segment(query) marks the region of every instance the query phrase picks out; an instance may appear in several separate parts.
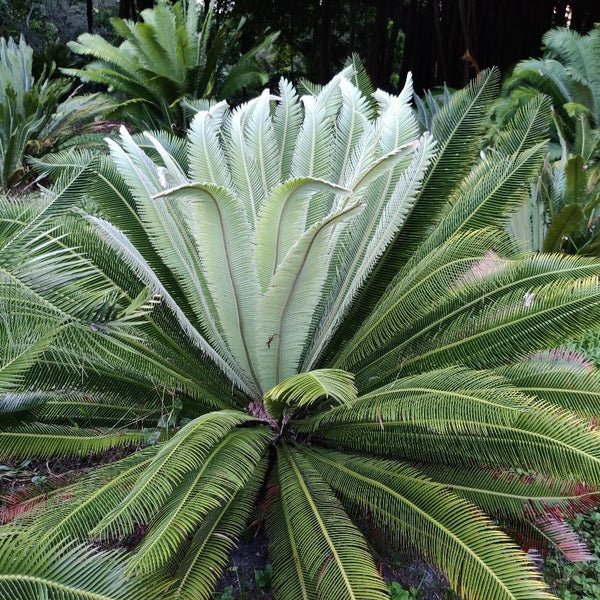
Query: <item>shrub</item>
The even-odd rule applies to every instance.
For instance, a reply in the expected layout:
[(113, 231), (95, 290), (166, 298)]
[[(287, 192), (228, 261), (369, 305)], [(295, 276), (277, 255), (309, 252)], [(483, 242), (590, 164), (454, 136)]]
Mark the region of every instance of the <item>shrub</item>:
[(0, 187), (6, 189), (19, 181), (25, 170), (24, 158), (28, 155), (40, 156), (52, 149), (59, 149), (74, 137), (84, 135), (93, 123), (94, 119), (108, 109), (109, 102), (96, 96), (71, 97), (61, 102), (71, 86), (65, 79), (51, 80), (45, 75), (35, 82), (32, 72), (32, 50), (21, 37), (18, 45), (11, 39), (0, 38)]
[[(90, 166), (84, 153), (62, 172), (59, 184), (38, 208), (3, 204), (0, 224), (1, 404), (5, 418), (0, 434), (1, 456), (50, 456), (97, 452), (113, 446), (148, 443), (128, 457), (47, 491), (11, 499), (2, 514), (7, 523), (0, 531), (0, 592), (26, 599), (59, 590), (63, 598), (208, 598), (250, 516), (264, 524), (269, 539), (273, 588), (276, 599), (383, 599), (389, 596), (365, 541), (371, 535), (414, 547), (441, 569), (464, 599), (541, 599), (550, 597), (533, 563), (502, 529), (543, 547), (550, 539), (572, 559), (586, 556), (559, 523), (561, 517), (590, 504), (600, 479), (600, 434), (585, 421), (597, 413), (600, 379), (577, 354), (548, 350), (600, 322), (600, 266), (595, 260), (561, 255), (523, 255), (503, 230), (510, 211), (522, 202), (526, 185), (545, 156), (549, 103), (538, 97), (517, 114), (484, 162), (477, 159), (486, 116), (498, 90), (498, 72), (491, 70), (451, 98), (433, 119), (432, 133), (419, 136), (409, 81), (398, 97), (377, 90), (370, 98), (358, 90), (352, 67), (303, 98), (283, 79), (275, 102), (269, 92), (230, 112), (223, 102), (195, 115), (186, 142), (164, 133), (110, 142), (111, 158), (98, 161), (85, 190), (99, 214), (64, 212), (80, 194), (79, 178)], [(125, 539), (131, 550), (101, 551), (96, 546)]]
[(242, 56), (235, 56), (236, 42), (244, 22), (233, 28), (227, 23), (216, 28), (214, 2), (210, 2), (203, 13), (197, 0), (184, 0), (172, 4), (166, 0), (160, 0), (154, 8), (141, 11), (142, 22), (136, 23), (118, 18), (110, 19), (116, 34), (124, 40), (117, 48), (99, 35), (81, 34), (77, 41), (69, 43), (69, 47), (74, 53), (95, 59), (82, 69), (63, 69), (64, 73), (77, 76), (83, 81), (104, 84), (124, 102), (117, 116), (124, 117), (138, 128), (163, 128), (167, 129), (185, 127), (186, 115), (182, 105), (183, 100), (213, 97), (230, 97), (248, 88), (256, 89), (265, 84), (268, 79), (257, 60), (259, 54), (273, 42), (278, 34), (270, 34)]

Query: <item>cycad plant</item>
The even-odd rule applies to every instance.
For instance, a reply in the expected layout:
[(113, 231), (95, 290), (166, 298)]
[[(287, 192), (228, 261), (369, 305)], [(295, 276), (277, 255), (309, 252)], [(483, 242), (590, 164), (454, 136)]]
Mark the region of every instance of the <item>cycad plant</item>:
[(590, 119), (592, 126), (599, 127), (600, 120), (600, 27), (596, 27), (584, 36), (575, 31), (567, 28), (556, 28), (548, 31), (543, 37), (543, 57), (539, 59), (527, 59), (518, 63), (504, 85), (505, 95), (499, 106), (499, 113), (509, 112), (541, 92), (552, 98), (557, 118), (557, 127), (570, 144), (575, 139), (577, 121), (583, 115)]
[(236, 56), (237, 44), (244, 21), (233, 27), (227, 22), (217, 25), (215, 21), (215, 1), (208, 2), (205, 9), (198, 0), (181, 0), (173, 4), (167, 0), (159, 0), (154, 7), (141, 12), (142, 21), (136, 23), (118, 18), (110, 19), (115, 32), (123, 40), (119, 46), (114, 46), (100, 35), (82, 34), (77, 41), (68, 43), (74, 53), (93, 59), (82, 69), (63, 69), (64, 73), (77, 76), (83, 81), (104, 84), (123, 101), (116, 115), (126, 118), (136, 129), (151, 128), (178, 129), (187, 125), (183, 101), (207, 98), (228, 98), (248, 89), (259, 89), (269, 80), (258, 59), (260, 53), (267, 49), (277, 37), (276, 33), (269, 34), (245, 54)]
[(551, 251), (562, 250), (573, 253), (597, 254), (599, 245), (598, 228), (598, 206), (600, 199), (600, 28), (596, 27), (585, 36), (566, 28), (552, 29), (545, 34), (543, 40), (544, 58), (521, 61), (504, 84), (504, 92), (494, 111), (496, 127), (501, 130), (504, 122), (519, 106), (534, 97), (541, 91), (551, 99), (554, 111), (554, 116), (551, 130), (553, 143), (542, 172), (532, 190), (531, 202), (524, 205), (516, 220), (518, 233), (532, 249)]
[(32, 75), (33, 51), (21, 36), (18, 44), (11, 39), (0, 38), (0, 189), (6, 189), (18, 183), (23, 176), (26, 168), (25, 160), (27, 156), (38, 156), (52, 149), (58, 149), (74, 137), (84, 134), (92, 128), (94, 119), (108, 109), (109, 102), (94, 95), (71, 97), (61, 102), (71, 87), (65, 78), (51, 80), (48, 73), (43, 73), (37, 82)]
[[(600, 265), (592, 259), (554, 255), (523, 255), (503, 230), (508, 213), (522, 202), (527, 182), (543, 160), (550, 105), (539, 97), (520, 111), (484, 161), (477, 161), (486, 115), (499, 87), (497, 71), (485, 72), (436, 114), (431, 132), (419, 137), (409, 81), (399, 96), (360, 93), (351, 66), (325, 86), (301, 99), (288, 81), (230, 112), (224, 102), (196, 114), (185, 142), (162, 133), (134, 139), (123, 129), (120, 144), (110, 140), (110, 159), (99, 161), (83, 152), (69, 167), (54, 165), (60, 181), (39, 208), (4, 202), (0, 229), (1, 455), (5, 457), (76, 455), (138, 444), (138, 451), (72, 481), (56, 480), (47, 489), (26, 491), (5, 500), (0, 531), (0, 598), (130, 599), (157, 598), (208, 599), (249, 519), (265, 526), (272, 561), (274, 594), (278, 600), (386, 599), (386, 589), (370, 549), (368, 536), (414, 547), (446, 574), (451, 585), (466, 600), (550, 599), (533, 563), (503, 529), (532, 545), (554, 543), (573, 559), (586, 556), (560, 524), (564, 516), (591, 503), (600, 478), (600, 433), (589, 423), (599, 407), (600, 379), (578, 355), (550, 350), (600, 320)], [(96, 212), (66, 211), (83, 192)], [(107, 550), (119, 539), (128, 550)]]

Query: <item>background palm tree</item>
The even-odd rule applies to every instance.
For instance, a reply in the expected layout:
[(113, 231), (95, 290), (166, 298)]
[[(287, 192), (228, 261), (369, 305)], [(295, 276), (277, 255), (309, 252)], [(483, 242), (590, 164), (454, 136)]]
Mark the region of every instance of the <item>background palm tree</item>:
[(260, 63), (259, 54), (269, 47), (277, 37), (277, 32), (261, 37), (246, 54), (240, 55), (236, 45), (245, 20), (241, 19), (237, 26), (216, 23), (214, 1), (205, 6), (195, 0), (183, 0), (173, 4), (165, 0), (160, 0), (156, 5), (141, 12), (142, 23), (113, 17), (111, 23), (115, 32), (123, 40), (117, 47), (101, 36), (85, 33), (69, 44), (71, 52), (93, 59), (81, 69), (61, 69), (64, 73), (79, 77), (82, 81), (103, 84), (121, 99), (120, 107), (112, 114), (127, 119), (136, 129), (151, 128), (179, 129), (187, 124), (184, 102), (213, 97), (231, 97), (245, 90), (261, 88), (269, 80)]
[(543, 58), (520, 61), (504, 84), (503, 93), (494, 110), (495, 131), (500, 131), (503, 123), (517, 108), (541, 92), (551, 97), (554, 111), (553, 126), (551, 130), (552, 144), (542, 172), (532, 190), (531, 201), (525, 204), (515, 220), (515, 231), (532, 250), (563, 251), (574, 253), (597, 254), (599, 246), (598, 229), (598, 205), (600, 201), (600, 28), (596, 27), (585, 36), (564, 27), (550, 30), (543, 37), (544, 51)]

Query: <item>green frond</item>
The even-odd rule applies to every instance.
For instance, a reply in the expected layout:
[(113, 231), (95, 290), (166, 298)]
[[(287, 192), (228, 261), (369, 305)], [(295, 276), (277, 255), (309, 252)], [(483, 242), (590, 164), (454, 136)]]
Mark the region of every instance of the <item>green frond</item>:
[(52, 317), (33, 307), (23, 306), (17, 313), (18, 300), (23, 298), (15, 294), (14, 298), (17, 302), (8, 304), (3, 296), (2, 279), (0, 275), (0, 311), (7, 316), (0, 320), (0, 414), (7, 412), (19, 411), (39, 402), (34, 391), (33, 395), (22, 392), (22, 387), (26, 374), (38, 360), (43, 352), (48, 349), (56, 336), (60, 327)]
[(239, 539), (253, 508), (266, 472), (266, 461), (262, 460), (244, 486), (227, 501), (211, 511), (204, 520), (194, 537), (188, 551), (180, 563), (175, 574), (174, 595), (185, 600), (210, 600), (213, 596), (213, 591), (219, 575), (223, 572), (229, 558), (229, 554), (235, 547), (235, 542)]
[(491, 306), (505, 294), (522, 294), (522, 299), (536, 287), (545, 285), (553, 281), (575, 281), (583, 277), (593, 277), (596, 273), (596, 263), (592, 260), (555, 255), (537, 255), (521, 258), (515, 254), (512, 242), (506, 235), (493, 229), (455, 235), (417, 264), (400, 269), (397, 277), (377, 307), (342, 351), (335, 365), (356, 371), (362, 360), (369, 357), (373, 375), (380, 379), (384, 372), (372, 362), (375, 358), (383, 363), (387, 357), (399, 367), (407, 349), (422, 336), (434, 339), (463, 312), (473, 317), (487, 306)]
[[(214, 310), (214, 305), (209, 297), (194, 240), (186, 218), (178, 203), (157, 203), (149, 197), (140, 198), (137, 206), (118, 174), (103, 164), (97, 182), (97, 187), (93, 188), (94, 198), (111, 219), (111, 224), (93, 217), (88, 217), (89, 221), (97, 225), (99, 235), (108, 243), (91, 246), (89, 231), (76, 240), (96, 262), (101, 269), (110, 273), (113, 280), (118, 281), (125, 287), (131, 287), (131, 270), (147, 285), (161, 293), (194, 343), (208, 352), (204, 337), (231, 363)], [(144, 231), (143, 222), (153, 217), (157, 220), (155, 227), (149, 231)], [(114, 270), (115, 258), (118, 265), (122, 259), (129, 264), (129, 269)], [(123, 273), (129, 274), (130, 280), (122, 282)], [(113, 225), (119, 224), (121, 232)], [(121, 231), (128, 231), (127, 237)]]
[(231, 26), (228, 21), (216, 26), (215, 7), (212, 3), (202, 12), (193, 0), (182, 0), (176, 3), (158, 2), (152, 8), (141, 11), (141, 21), (136, 23), (118, 18), (111, 19), (111, 24), (117, 36), (123, 39), (119, 46), (113, 45), (99, 35), (81, 34), (77, 41), (68, 43), (71, 51), (92, 60), (82, 69), (62, 69), (63, 73), (77, 77), (86, 82), (90, 81), (106, 85), (110, 92), (116, 92), (126, 100), (115, 107), (114, 115), (128, 118), (135, 126), (156, 129), (186, 126), (186, 113), (181, 101), (185, 98), (229, 97), (246, 89), (264, 85), (268, 79), (256, 55), (273, 44), (277, 37), (277, 32), (268, 34), (240, 58), (236, 56), (236, 45), (243, 23), (236, 28)]
[(497, 70), (485, 71), (464, 89), (452, 95), (450, 102), (437, 114), (432, 127), (432, 135), (437, 144), (437, 152), (435, 158), (430, 164), (413, 208), (395, 242), (390, 244), (363, 285), (343, 326), (336, 337), (331, 340), (330, 347), (336, 348), (344, 343), (355, 326), (372, 311), (373, 307), (397, 272), (398, 264), (402, 264), (410, 254), (426, 237), (431, 228), (439, 219), (450, 195), (459, 185), (463, 178), (467, 176), (478, 159), (480, 149), (478, 140), (485, 129), (485, 116), (497, 94), (500, 76)]
[[(144, 397), (132, 398), (118, 393), (94, 389), (86, 386), (86, 390), (58, 390), (38, 392), (38, 401), (41, 405), (35, 409), (34, 417), (36, 421), (48, 423), (76, 423), (81, 426), (94, 424), (98, 426), (109, 425), (119, 428), (132, 427), (157, 423), (165, 411), (158, 398), (154, 398), (149, 394)], [(30, 392), (31, 396), (36, 393)]]
[(575, 352), (557, 349), (537, 354), (528, 359), (499, 368), (497, 372), (508, 380), (516, 387), (528, 395), (537, 397), (579, 415), (593, 419), (598, 418), (598, 409), (600, 398), (600, 378), (592, 363), (583, 356)]
[(446, 369), (403, 379), (358, 399), (350, 409), (343, 407), (334, 408), (304, 425), (297, 423), (298, 430), (310, 429), (314, 439), (333, 447), (448, 465), (466, 465), (502, 468), (536, 469), (540, 472), (596, 485), (600, 476), (600, 436), (597, 431), (571, 415), (543, 402), (530, 400), (516, 389), (500, 380), (495, 387), (469, 388), (465, 380), (472, 377), (485, 381), (488, 375)]
[(480, 263), (481, 257), (493, 251), (503, 257), (513, 255), (511, 242), (494, 228), (473, 232), (467, 232), (454, 236), (428, 255), (418, 264), (409, 269), (405, 267), (398, 270), (397, 276), (373, 312), (366, 318), (352, 338), (337, 353), (336, 365), (350, 364), (354, 365), (384, 346), (400, 332), (407, 329), (422, 315), (429, 313), (434, 305), (440, 301), (455, 284), (456, 280)]
[[(456, 363), (456, 353), (460, 347), (461, 362), (477, 368), (505, 363), (542, 349), (552, 348), (567, 336), (574, 337), (594, 326), (597, 318), (595, 264), (574, 262), (561, 256), (545, 255), (512, 262), (491, 255), (472, 267), (476, 270), (467, 274), (465, 283), (456, 280), (450, 291), (442, 291), (453, 306), (441, 301), (439, 307), (432, 305), (427, 314), (422, 317), (418, 314), (401, 324), (397, 324), (390, 343), (375, 351), (368, 366), (353, 367), (342, 364), (335, 365), (356, 371), (359, 390), (371, 376), (378, 386), (400, 372), (407, 374), (428, 368), (435, 368)], [(462, 295), (462, 291), (476, 293), (469, 298)], [(589, 279), (581, 280), (577, 276), (584, 273)], [(437, 319), (443, 314), (444, 325)], [(391, 325), (382, 321), (381, 327)]]
[(500, 226), (505, 224), (511, 211), (519, 207), (529, 191), (525, 187), (540, 167), (546, 152), (546, 143), (544, 142), (510, 156), (494, 155), (477, 165), (469, 175), (449, 198), (448, 209), (434, 230), (410, 259), (415, 262), (436, 248), (454, 234), (458, 232), (490, 226)]
[(428, 480), (415, 469), (389, 461), (379, 461), (320, 450), (297, 450), (328, 483), (339, 497), (356, 511), (367, 511), (375, 523), (396, 544), (407, 540), (446, 574), (452, 587), (466, 600), (478, 598), (516, 600), (551, 599), (551, 595), (547, 593), (534, 564), (474, 506), (445, 489), (428, 485)]
[(539, 91), (557, 100), (556, 105), (561, 106), (566, 103), (575, 101), (568, 86), (565, 84), (566, 76), (566, 70), (563, 64), (559, 61), (555, 59), (526, 59), (518, 63), (515, 70), (507, 84), (508, 89), (514, 88), (521, 85), (526, 81), (530, 87), (534, 87)]
[(47, 458), (53, 456), (75, 456), (102, 452), (114, 447), (134, 445), (143, 443), (147, 436), (145, 432), (114, 429), (92, 429), (36, 423), (23, 422), (22, 424), (13, 424), (0, 428), (0, 456), (7, 458), (21, 457), (28, 458), (35, 456)]
[[(266, 88), (259, 98), (254, 109), (248, 119), (245, 138), (248, 150), (248, 156), (253, 158), (256, 165), (260, 182), (259, 192), (264, 201), (275, 186), (279, 183), (281, 175), (278, 166), (278, 162), (276, 137), (271, 115), (271, 108), (270, 101), (272, 97), (270, 91)], [(261, 203), (257, 202), (257, 212), (260, 213)]]
[[(37, 171), (46, 177), (56, 182), (63, 173), (68, 172), (82, 172), (89, 168), (97, 156), (97, 153), (87, 148), (70, 148), (66, 150), (55, 151), (40, 158), (29, 157), (28, 161)], [(56, 194), (56, 189), (62, 187), (56, 183), (52, 190), (53, 194)]]
[(310, 578), (304, 567), (300, 553), (300, 548), (295, 530), (292, 524), (291, 506), (282, 499), (277, 466), (275, 466), (272, 479), (268, 484), (266, 530), (269, 542), (269, 549), (270, 557), (277, 567), (273, 574), (273, 579), (272, 583), (274, 592), (278, 598), (305, 600), (317, 600), (315, 581)]
[(496, 69), (484, 71), (466, 87), (453, 95), (450, 101), (436, 116), (432, 125), (432, 134), (438, 145), (438, 152), (427, 173), (417, 203), (405, 230), (405, 237), (411, 241), (421, 239), (428, 225), (435, 223), (448, 197), (470, 171), (479, 153), (478, 140), (484, 128), (484, 117), (496, 95), (498, 90), (500, 75)]
[[(345, 243), (337, 261), (337, 274), (325, 303), (323, 315), (318, 324), (313, 341), (304, 359), (303, 368), (306, 369), (315, 364), (325, 346), (332, 337), (368, 276), (387, 247), (397, 233), (413, 206), (422, 179), (434, 152), (434, 144), (429, 136), (422, 136), (413, 154), (411, 163), (404, 169), (399, 165), (386, 168), (388, 174), (384, 172), (375, 177), (364, 198), (365, 209), (357, 219), (357, 223)], [(400, 151), (394, 158), (394, 163), (405, 153)]]
[(547, 31), (543, 38), (545, 53), (565, 65), (569, 76), (579, 83), (588, 88), (592, 101), (588, 104), (593, 107), (595, 119), (597, 123), (600, 115), (600, 70), (596, 60), (600, 53), (600, 33), (596, 27), (584, 35), (567, 28), (559, 28)]
[(173, 561), (188, 538), (203, 525), (213, 512), (229, 504), (246, 485), (253, 474), (270, 441), (271, 434), (269, 429), (247, 429), (232, 432), (215, 445), (214, 449), (205, 459), (200, 468), (186, 476), (173, 490), (155, 518), (149, 525), (148, 532), (143, 541), (138, 547), (130, 563), (130, 569), (155, 572), (167, 565), (174, 566)]
[[(194, 326), (180, 306), (169, 293), (153, 270), (129, 239), (122, 233), (105, 220), (95, 217), (86, 217), (95, 227), (97, 232), (106, 242), (109, 247), (113, 248), (134, 273), (165, 303), (172, 312), (180, 326), (187, 336), (191, 343), (212, 359), (214, 363), (243, 389), (249, 387), (245, 379), (227, 350), (227, 347), (218, 330), (217, 325), (213, 320), (211, 341), (222, 351), (221, 355), (214, 349)], [(211, 314), (205, 307), (207, 316)], [(201, 286), (199, 280), (196, 289)]]
[[(170, 132), (162, 130), (155, 130), (134, 136), (134, 140), (138, 142), (141, 148), (148, 153), (155, 162), (159, 162), (165, 152), (170, 156), (181, 172), (185, 173), (189, 170), (188, 153), (188, 145), (185, 140), (177, 136)], [(156, 145), (155, 140), (163, 150), (162, 153)], [(153, 141), (149, 143), (150, 138), (147, 136), (150, 135)], [(167, 163), (163, 163), (163, 167), (167, 167)]]
[(53, 397), (52, 393), (37, 391), (28, 392), (21, 391), (17, 392), (0, 392), (0, 413), (5, 417), (10, 413), (29, 410), (47, 402), (47, 400)]
[[(276, 541), (271, 546), (274, 569), (274, 586), (278, 597), (284, 600), (301, 597), (326, 599), (331, 598), (358, 600), (382, 600), (387, 597), (383, 583), (368, 552), (364, 538), (348, 517), (330, 488), (302, 455), (286, 446), (281, 446), (277, 454), (281, 509), (269, 512), (269, 522), (282, 516), (290, 523), (275, 523), (269, 526), (268, 531), (282, 533), (287, 529), (293, 533), (293, 542), (297, 547), (297, 557), (300, 561), (299, 569), (292, 570), (291, 558), (279, 552), (287, 548)], [(296, 582), (300, 569), (307, 582), (305, 591), (301, 592), (297, 587), (292, 588), (281, 581), (288, 576)]]
[(50, 547), (45, 545), (32, 548), (18, 536), (0, 539), (0, 597), (4, 600), (37, 600), (41, 598), (60, 598), (66, 600), (134, 600), (139, 598), (142, 588), (144, 597), (149, 600), (163, 598), (163, 591), (148, 577), (134, 577), (125, 574), (124, 556), (123, 552), (101, 552), (90, 546), (78, 545), (67, 541)]
[(268, 48), (273, 45), (279, 36), (279, 32), (273, 32), (268, 34), (247, 52), (240, 57), (238, 61), (229, 68), (226, 76), (220, 85), (218, 93), (218, 98), (229, 98), (239, 94), (241, 90), (256, 89), (267, 84), (269, 78), (259, 64), (257, 57)]
[[(374, 86), (370, 79), (363, 61), (357, 53), (352, 53), (346, 64), (352, 67), (353, 73), (349, 78), (352, 83), (367, 99), (371, 99), (372, 96), (376, 91)], [(410, 79), (410, 88), (412, 94), (412, 77), (409, 72), (407, 79)]]
[(333, 130), (334, 121), (332, 117), (328, 117), (326, 108), (313, 97), (303, 95), (302, 100), (304, 112), (304, 118), (296, 142), (290, 169), (290, 176), (294, 178), (304, 176), (325, 180), (329, 172), (330, 146), (330, 137)]
[(520, 108), (511, 120), (506, 124), (506, 128), (500, 133), (494, 143), (493, 152), (499, 152), (507, 156), (521, 152), (543, 142), (548, 138), (551, 119), (551, 100), (547, 97), (540, 94)]
[(188, 131), (189, 145), (188, 151), (189, 155), (190, 175), (195, 181), (210, 182), (228, 189), (233, 189), (232, 177), (228, 170), (224, 152), (220, 144), (218, 133), (224, 117), (227, 111), (227, 106), (226, 102), (221, 102), (206, 110), (199, 111), (192, 120)]
[(30, 540), (39, 545), (57, 543), (62, 539), (88, 539), (90, 531), (94, 529), (103, 518), (121, 504), (136, 482), (150, 464), (160, 449), (160, 445), (148, 447), (122, 459), (99, 468), (71, 483), (44, 494), (40, 501), (32, 505), (29, 499), (25, 499), (22, 510), (13, 510), (18, 514), (19, 524), (24, 526)]
[(339, 87), (342, 97), (342, 102), (336, 122), (336, 133), (331, 151), (331, 157), (330, 174), (331, 180), (341, 185), (347, 185), (354, 174), (352, 167), (352, 156), (356, 151), (365, 135), (371, 127), (371, 122), (373, 118), (372, 107), (366, 97), (353, 85), (347, 79), (341, 78)]
[(220, 411), (206, 414), (193, 420), (183, 427), (179, 432), (163, 445), (149, 466), (137, 481), (124, 500), (114, 509), (105, 516), (93, 532), (113, 536), (131, 532), (136, 522), (149, 522), (161, 511), (167, 500), (188, 475), (201, 468), (217, 443), (225, 437), (238, 425), (253, 420), (248, 414), (232, 411)]
[(321, 369), (298, 374), (278, 384), (265, 393), (264, 398), (265, 409), (273, 418), (280, 418), (285, 409), (312, 405), (319, 399), (332, 399), (341, 404), (351, 405), (357, 397), (357, 391), (354, 385), (354, 378), (352, 374), (345, 371), (333, 369)]
[[(534, 302), (531, 306), (528, 298), (521, 290), (508, 294), (479, 313), (476, 319), (456, 318), (445, 334), (439, 335), (434, 346), (431, 342), (417, 351), (414, 355), (408, 356), (401, 366), (406, 372), (416, 372), (426, 365), (430, 368), (454, 362), (450, 357), (460, 346), (464, 364), (476, 367), (490, 366), (508, 362), (536, 350), (553, 347), (561, 340), (595, 327), (600, 314), (600, 303), (597, 298), (599, 289), (595, 277), (584, 281), (553, 283), (531, 289), (527, 294), (533, 294)], [(513, 347), (518, 347), (517, 353)]]
[(475, 371), (461, 367), (450, 367), (397, 379), (391, 384), (359, 397), (351, 406), (338, 406), (295, 424), (299, 431), (318, 435), (342, 424), (357, 425), (364, 423), (377, 423), (383, 433), (387, 430), (386, 421), (405, 420), (407, 424), (420, 422), (425, 418), (446, 420), (452, 414), (456, 416), (457, 426), (460, 421), (466, 421), (476, 417), (482, 421), (490, 419), (494, 422), (508, 424), (519, 414), (530, 407), (530, 399), (500, 376), (486, 371)]
[(471, 502), (488, 514), (504, 520), (519, 520), (528, 519), (539, 522), (555, 515), (565, 518), (569, 516), (587, 511), (597, 502), (598, 494), (594, 487), (588, 487), (580, 482), (536, 474), (520, 474), (513, 472), (488, 469), (457, 467), (435, 464), (418, 464), (418, 470), (432, 480), (430, 485), (449, 490)]

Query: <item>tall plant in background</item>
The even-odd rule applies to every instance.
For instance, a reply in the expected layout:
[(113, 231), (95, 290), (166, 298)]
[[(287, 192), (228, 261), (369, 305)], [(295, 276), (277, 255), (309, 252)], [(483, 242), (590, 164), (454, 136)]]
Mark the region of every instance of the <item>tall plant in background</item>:
[[(26, 600), (56, 594), (64, 598), (211, 598), (215, 583), (255, 506), (266, 527), (273, 566), (274, 594), (278, 600), (384, 599), (388, 596), (365, 539), (374, 530), (394, 544), (410, 543), (441, 568), (464, 599), (530, 600), (550, 598), (531, 563), (495, 522), (541, 543), (552, 540), (571, 557), (585, 557), (560, 526), (559, 517), (588, 504), (600, 479), (600, 434), (585, 423), (598, 409), (600, 377), (575, 355), (546, 350), (600, 321), (600, 264), (592, 259), (559, 255), (521, 255), (503, 229), (508, 213), (522, 202), (526, 185), (543, 160), (550, 105), (537, 97), (515, 116), (485, 161), (477, 162), (488, 111), (498, 91), (499, 73), (489, 71), (451, 98), (433, 119), (431, 134), (420, 135), (412, 109), (410, 81), (398, 97), (377, 90), (369, 99), (358, 90), (352, 67), (303, 98), (283, 79), (275, 103), (269, 91), (230, 112), (224, 102), (196, 114), (185, 141), (164, 133), (134, 139), (123, 129), (120, 143), (110, 142), (111, 158), (99, 159), (95, 181), (85, 186), (103, 215), (64, 212), (81, 194), (90, 162), (85, 152), (62, 168), (59, 184), (39, 208), (3, 203), (0, 225), (0, 362), (0, 455), (43, 457), (91, 452), (146, 439), (151, 424), (178, 423), (164, 440), (55, 489), (12, 498), (0, 513), (7, 524), (0, 529), (0, 595)], [(99, 551), (96, 544), (142, 531), (146, 534), (130, 553)]]
[(186, 123), (182, 101), (189, 99), (232, 97), (244, 90), (261, 88), (269, 79), (260, 66), (259, 54), (273, 42), (277, 34), (268, 35), (244, 55), (238, 56), (237, 43), (243, 20), (234, 28), (227, 22), (217, 27), (215, 21), (215, 3), (211, 1), (205, 9), (195, 0), (181, 0), (173, 4), (165, 0), (160, 0), (154, 8), (141, 11), (142, 22), (136, 23), (118, 18), (111, 19), (114, 30), (124, 40), (117, 48), (99, 35), (83, 34), (68, 46), (73, 52), (94, 59), (83, 69), (63, 69), (64, 73), (77, 76), (83, 81), (103, 84), (125, 101), (119, 112), (139, 129), (179, 128)]
[(12, 39), (0, 38), (0, 188), (5, 189), (18, 182), (23, 175), (25, 167), (24, 161), (27, 155), (39, 156), (52, 149), (61, 149), (72, 139), (93, 130), (94, 120), (108, 109), (110, 102), (95, 95), (71, 97), (61, 102), (72, 85), (65, 79), (50, 80), (44, 73), (36, 82), (32, 74), (32, 62), (33, 52), (22, 37), (17, 45)]
[(17, 45), (12, 39), (0, 38), (0, 187), (7, 188), (19, 178), (28, 142), (38, 136), (50, 118), (61, 98), (69, 90), (69, 84), (65, 80), (49, 81), (43, 77), (35, 82), (32, 73), (32, 64), (33, 52), (22, 37)]
[(598, 26), (586, 35), (564, 28), (550, 30), (543, 36), (544, 52), (542, 59), (528, 59), (519, 63), (504, 84), (504, 93), (495, 110), (496, 129), (501, 132), (504, 121), (512, 116), (519, 106), (541, 92), (551, 98), (554, 110), (552, 134), (553, 146), (541, 174), (532, 189), (531, 201), (522, 208), (515, 221), (515, 231), (527, 242), (531, 249), (551, 251), (562, 250), (573, 253), (597, 254), (600, 248), (598, 205), (600, 201), (600, 30)]
[(539, 59), (529, 59), (519, 62), (504, 84), (507, 106), (501, 113), (511, 112), (540, 92), (545, 94), (551, 98), (557, 115), (557, 128), (554, 141), (558, 142), (558, 134), (562, 134), (570, 144), (575, 140), (577, 123), (581, 115), (586, 115), (594, 129), (600, 125), (600, 24), (586, 35), (582, 35), (570, 29), (560, 28), (550, 30), (543, 36), (543, 57)]

